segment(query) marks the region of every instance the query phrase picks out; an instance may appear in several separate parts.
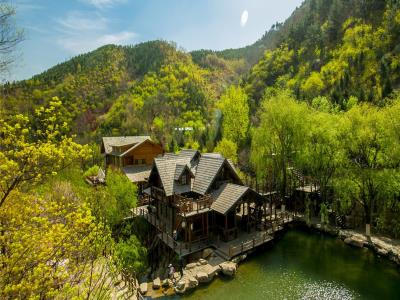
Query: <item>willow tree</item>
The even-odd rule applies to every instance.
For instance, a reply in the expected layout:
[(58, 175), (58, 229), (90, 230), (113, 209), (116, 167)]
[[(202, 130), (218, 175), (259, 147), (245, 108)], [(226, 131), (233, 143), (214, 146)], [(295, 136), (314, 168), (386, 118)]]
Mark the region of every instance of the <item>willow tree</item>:
[(264, 99), (262, 105), (260, 117), (260, 124), (254, 131), (251, 148), (251, 161), (254, 166), (259, 178), (266, 178), (267, 168), (272, 168), (278, 183), (281, 197), (285, 197), (288, 178), (287, 169), (291, 161), (297, 157), (298, 152), (304, 145), (305, 138), (308, 134), (309, 118), (310, 111), (306, 104), (297, 102), (291, 94), (287, 91), (279, 91), (272, 95)]
[(369, 234), (372, 220), (372, 214), (376, 210), (380, 200), (384, 202), (383, 195), (384, 187), (387, 177), (390, 173), (387, 172), (388, 165), (388, 155), (391, 150), (389, 146), (386, 125), (386, 121), (382, 110), (366, 104), (356, 105), (342, 116), (341, 129), (342, 134), (340, 138), (342, 148), (346, 157), (346, 162), (342, 170), (341, 177), (347, 179), (347, 185), (351, 185), (351, 188), (343, 188), (349, 195), (345, 196), (360, 204), (364, 211), (366, 227), (366, 233)]
[(343, 161), (343, 152), (340, 147), (338, 122), (340, 117), (339, 115), (315, 110), (310, 116), (311, 125), (309, 129), (307, 138), (303, 148), (299, 155), (299, 163), (303, 169), (307, 170), (310, 176), (312, 176), (317, 183), (320, 189), (322, 201), (327, 203), (329, 190), (336, 171), (341, 165)]

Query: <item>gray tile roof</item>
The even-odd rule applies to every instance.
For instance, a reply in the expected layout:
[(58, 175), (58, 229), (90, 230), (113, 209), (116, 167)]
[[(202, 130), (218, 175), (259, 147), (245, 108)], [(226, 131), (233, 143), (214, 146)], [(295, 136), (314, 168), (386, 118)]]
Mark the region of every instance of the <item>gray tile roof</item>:
[(176, 164), (175, 173), (174, 179), (176, 180), (180, 180), (179, 179), (183, 172), (186, 168), (187, 165), (185, 164)]
[(210, 208), (215, 211), (225, 215), (240, 199), (246, 192), (250, 190), (248, 187), (234, 184), (230, 183), (222, 184), (220, 188), (212, 193), (211, 196), (215, 199)]
[(126, 166), (122, 168), (123, 171), (130, 181), (135, 183), (142, 182), (146, 182), (149, 177), (151, 170), (152, 167), (147, 165), (129, 165), (131, 166)]
[(121, 136), (117, 137), (103, 137), (102, 139), (105, 151), (105, 154), (111, 154), (112, 150), (112, 146), (120, 146), (131, 145), (133, 146), (135, 144), (140, 143), (146, 140), (151, 140), (150, 136)]
[[(155, 158), (154, 162), (159, 175), (165, 192), (167, 196), (192, 191), (199, 194), (204, 195), (209, 192), (211, 185), (223, 166), (231, 168), (237, 177), (237, 183), (241, 182), (231, 161), (227, 160), (221, 155), (217, 153), (214, 153), (202, 155), (196, 150), (182, 150), (179, 154), (171, 153), (167, 153), (161, 158)], [(178, 181), (180, 177), (187, 167), (195, 178), (191, 183), (184, 186), (180, 185)], [(194, 159), (198, 155), (200, 159)]]
[(225, 160), (224, 158), (218, 158), (206, 156), (202, 156), (199, 161), (197, 166), (195, 179), (193, 185), (193, 191), (199, 194), (203, 195), (206, 193), (223, 164), (224, 164)]
[[(160, 158), (154, 158), (155, 166), (158, 171), (165, 192), (167, 196), (171, 196), (175, 193), (181, 193), (181, 189), (179, 189), (179, 185), (175, 182), (175, 177), (177, 165), (178, 165), (178, 173), (182, 165), (184, 166), (190, 163), (189, 158), (182, 158), (169, 156), (165, 157)], [(190, 192), (190, 185), (189, 188)]]

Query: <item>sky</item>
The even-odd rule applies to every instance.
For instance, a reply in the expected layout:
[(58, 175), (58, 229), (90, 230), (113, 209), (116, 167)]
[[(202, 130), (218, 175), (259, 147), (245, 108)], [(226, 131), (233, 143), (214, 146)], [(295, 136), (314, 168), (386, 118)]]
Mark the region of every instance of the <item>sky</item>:
[(210, 49), (217, 50), (242, 47), (254, 43), (276, 22), (281, 22), (288, 18), (296, 7), (301, 6), (302, 0), (157, 0), (10, 0), (16, 9), (16, 24), (25, 31), (25, 40), (19, 45), (18, 60), (11, 73), (9, 80), (26, 79), (76, 55), (93, 50), (103, 45), (112, 43), (121, 45), (134, 44), (150, 40), (159, 39), (175, 42), (180, 47), (188, 51), (199, 49)]

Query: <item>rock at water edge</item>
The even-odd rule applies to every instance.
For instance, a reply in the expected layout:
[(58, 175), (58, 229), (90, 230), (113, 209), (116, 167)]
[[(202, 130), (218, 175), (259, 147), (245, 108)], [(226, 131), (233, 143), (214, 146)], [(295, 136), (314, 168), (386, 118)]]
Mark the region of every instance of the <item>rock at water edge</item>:
[(198, 284), (198, 280), (195, 277), (191, 276), (190, 278), (189, 276), (188, 283), (188, 288), (193, 288), (197, 287), (199, 283)]
[(228, 262), (221, 263), (219, 266), (220, 266), (221, 270), (224, 275), (231, 276), (231, 277), (235, 275), (237, 268), (237, 264), (233, 262), (228, 261)]
[(139, 287), (139, 292), (143, 295), (145, 295), (147, 293), (148, 289), (148, 283), (146, 282), (142, 283), (141, 283)]
[(203, 271), (199, 272), (196, 275), (196, 279), (199, 281), (197, 282), (201, 282), (201, 283), (210, 281), (210, 280), (206, 272), (201, 272)]
[(161, 281), (159, 277), (153, 280), (153, 289), (155, 289), (155, 290), (160, 288), (161, 286)]
[(353, 237), (349, 237), (344, 240), (345, 243), (351, 245), (355, 247), (361, 248), (364, 247), (364, 240), (358, 239), (360, 238)]
[(207, 248), (203, 250), (202, 254), (202, 258), (205, 259), (209, 257), (214, 253), (212, 249), (211, 248)]
[(169, 279), (164, 279), (162, 282), (162, 287), (167, 288), (171, 286), (172, 284), (171, 280)]
[(201, 258), (202, 259), (199, 259), (200, 266), (201, 265), (207, 265), (208, 264), (207, 260)]
[(186, 265), (185, 269), (189, 270), (195, 268), (197, 266), (196, 263), (190, 263)]

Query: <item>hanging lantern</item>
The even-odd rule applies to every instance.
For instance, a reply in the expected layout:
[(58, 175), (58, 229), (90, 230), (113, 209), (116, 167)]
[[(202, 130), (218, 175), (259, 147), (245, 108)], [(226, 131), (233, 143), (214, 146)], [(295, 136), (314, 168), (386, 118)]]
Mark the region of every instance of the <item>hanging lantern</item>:
[(182, 228), (185, 228), (186, 226), (186, 222), (184, 221), (182, 221)]

